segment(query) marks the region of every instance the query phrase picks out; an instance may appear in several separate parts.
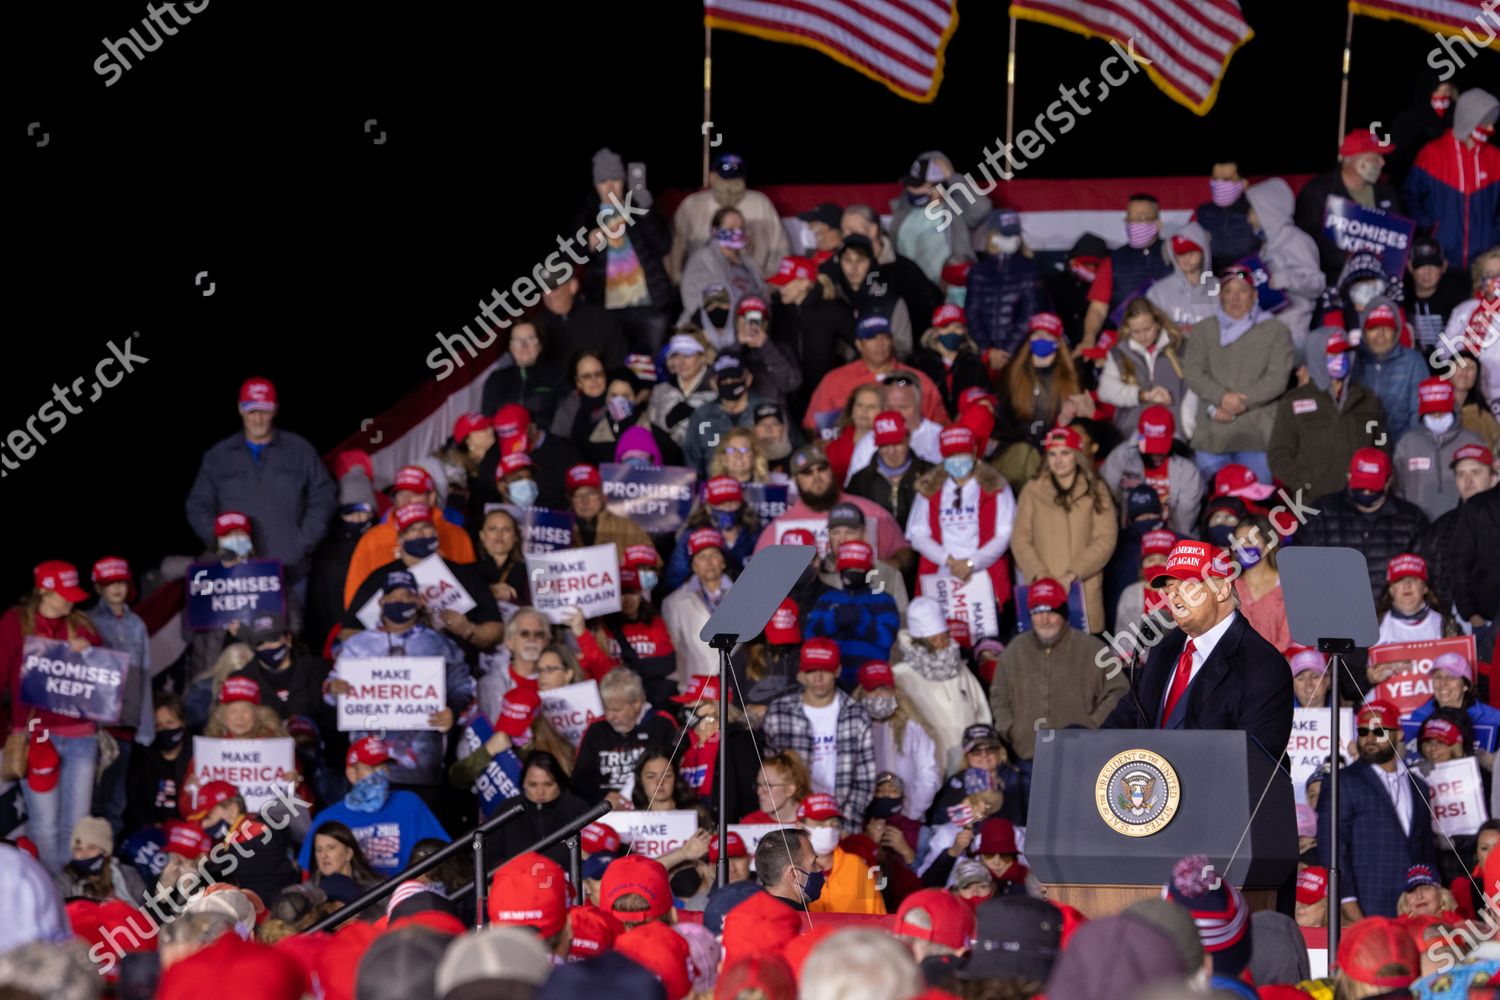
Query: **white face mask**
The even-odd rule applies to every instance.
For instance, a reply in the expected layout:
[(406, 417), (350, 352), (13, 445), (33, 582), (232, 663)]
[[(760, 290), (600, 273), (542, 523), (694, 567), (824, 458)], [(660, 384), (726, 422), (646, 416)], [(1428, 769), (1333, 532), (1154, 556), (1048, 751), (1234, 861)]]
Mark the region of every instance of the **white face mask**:
[(1381, 283), (1377, 281), (1363, 281), (1350, 286), (1349, 295), (1351, 302), (1357, 310), (1363, 311), (1370, 301), (1380, 293)]
[(820, 856), (833, 853), (841, 838), (841, 831), (835, 827), (817, 827), (807, 830), (812, 848)]
[(1430, 414), (1424, 415), (1422, 419), (1425, 426), (1434, 434), (1440, 435), (1452, 428), (1456, 419), (1455, 414), (1450, 413)]
[(990, 238), (990, 247), (993, 252), (1008, 255), (1016, 254), (1021, 246), (1021, 239), (1020, 235), (1008, 236), (996, 234)]

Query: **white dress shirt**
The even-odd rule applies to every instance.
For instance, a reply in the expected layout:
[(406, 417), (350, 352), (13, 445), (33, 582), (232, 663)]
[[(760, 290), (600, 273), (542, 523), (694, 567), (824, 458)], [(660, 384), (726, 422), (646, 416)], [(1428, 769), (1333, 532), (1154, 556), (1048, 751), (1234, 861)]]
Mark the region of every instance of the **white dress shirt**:
[[(1198, 637), (1189, 637), (1194, 646), (1189, 678), (1189, 686), (1240, 612), (1234, 611), (1220, 622)], [(1170, 692), (1176, 669), (1175, 665), (1172, 673), (1168, 678), (1168, 682), (1163, 691), (1161, 702), (1158, 708), (1158, 718), (1165, 707), (1166, 697)]]

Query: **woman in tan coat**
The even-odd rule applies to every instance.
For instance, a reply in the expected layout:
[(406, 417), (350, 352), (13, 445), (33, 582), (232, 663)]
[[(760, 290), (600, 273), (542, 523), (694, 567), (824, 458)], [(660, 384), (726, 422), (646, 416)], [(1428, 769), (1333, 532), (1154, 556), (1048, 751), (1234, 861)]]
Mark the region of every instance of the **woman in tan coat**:
[(1118, 526), (1116, 510), (1108, 490), (1082, 452), (1082, 441), (1076, 429), (1055, 427), (1044, 440), (1046, 463), (1020, 493), (1010, 547), (1018, 569), (1028, 584), (1044, 576), (1058, 580), (1066, 590), (1075, 581), (1082, 581), (1090, 632), (1101, 632), (1105, 626), (1102, 573), (1116, 545)]

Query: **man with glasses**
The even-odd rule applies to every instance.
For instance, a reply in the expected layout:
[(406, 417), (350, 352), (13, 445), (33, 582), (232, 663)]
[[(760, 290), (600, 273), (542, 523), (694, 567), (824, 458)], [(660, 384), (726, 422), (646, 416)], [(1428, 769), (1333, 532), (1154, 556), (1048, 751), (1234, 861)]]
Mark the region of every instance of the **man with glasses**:
[(1089, 303), (1084, 320), (1082, 349), (1092, 348), (1109, 315), (1124, 305), (1127, 299), (1143, 293), (1148, 285), (1173, 273), (1174, 268), (1170, 255), (1163, 253), (1159, 202), (1153, 194), (1140, 193), (1128, 198), (1124, 220), (1126, 243), (1114, 249), (1100, 263), (1087, 296)]
[[(1416, 865), (1436, 866), (1428, 787), (1404, 762), (1403, 732), (1397, 707), (1379, 699), (1363, 706), (1356, 716), (1358, 760), (1341, 771), (1338, 824), (1340, 833), (1341, 911), (1346, 924), (1371, 916), (1395, 917), (1409, 867)], [(1329, 795), (1318, 799), (1318, 848), (1322, 864), (1332, 866), (1329, 850), (1331, 817)]]
[(756, 546), (757, 552), (768, 545), (779, 543), (784, 532), (796, 529), (809, 531), (820, 540), (820, 548), (826, 549), (829, 514), (837, 503), (846, 502), (859, 508), (872, 529), (866, 539), (875, 548), (877, 557), (899, 567), (912, 558), (909, 544), (900, 527), (885, 509), (864, 497), (845, 494), (833, 475), (830, 463), (821, 444), (814, 442), (800, 448), (792, 455), (791, 468), (797, 490), (797, 500), (761, 534)]
[(482, 714), (491, 719), (498, 717), (504, 695), (515, 687), (536, 687), (538, 678), (538, 660), (552, 638), (551, 624), (545, 614), (532, 607), (522, 607), (515, 612), (506, 627), (504, 641), (505, 648), (508, 653), (508, 664), (486, 673), (478, 682), (478, 698)]
[(712, 367), (719, 397), (698, 407), (688, 420), (683, 445), (686, 463), (695, 470), (700, 479), (706, 477), (708, 464), (720, 440), (734, 427), (753, 428), (755, 409), (770, 400), (751, 390), (759, 383), (739, 355), (723, 353), (715, 361)]

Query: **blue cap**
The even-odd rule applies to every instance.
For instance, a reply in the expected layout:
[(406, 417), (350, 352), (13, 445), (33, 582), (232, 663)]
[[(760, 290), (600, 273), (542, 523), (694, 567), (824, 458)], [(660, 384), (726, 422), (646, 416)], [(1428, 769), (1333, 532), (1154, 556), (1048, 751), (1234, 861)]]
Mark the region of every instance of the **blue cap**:
[(383, 587), (384, 592), (388, 594), (397, 589), (404, 588), (418, 593), (419, 589), (413, 573), (403, 569), (387, 571)]
[(1000, 234), (1007, 236), (1019, 235), (1021, 231), (1021, 221), (1019, 213), (1014, 208), (1001, 208), (991, 213), (988, 222), (989, 226)]
[(883, 315), (876, 313), (864, 317), (859, 320), (855, 333), (857, 339), (870, 339), (883, 334), (890, 335), (891, 329), (889, 319)]
[(726, 153), (718, 155), (714, 162), (714, 172), (724, 179), (736, 179), (744, 175), (745, 167), (744, 160), (737, 154), (731, 153)]

